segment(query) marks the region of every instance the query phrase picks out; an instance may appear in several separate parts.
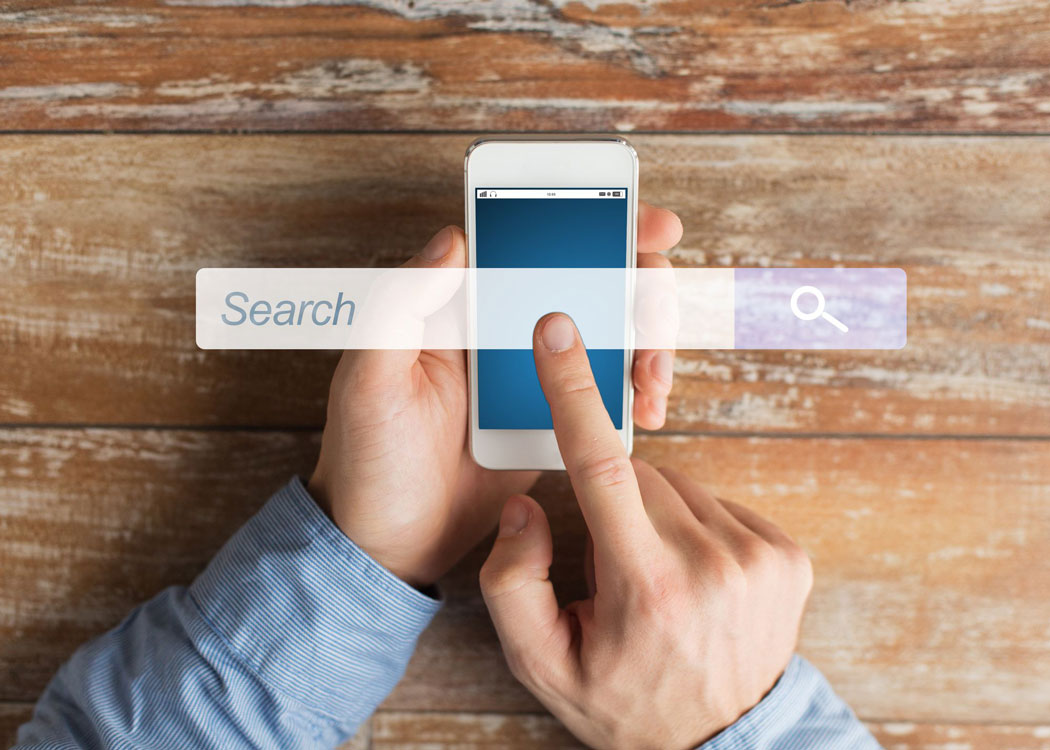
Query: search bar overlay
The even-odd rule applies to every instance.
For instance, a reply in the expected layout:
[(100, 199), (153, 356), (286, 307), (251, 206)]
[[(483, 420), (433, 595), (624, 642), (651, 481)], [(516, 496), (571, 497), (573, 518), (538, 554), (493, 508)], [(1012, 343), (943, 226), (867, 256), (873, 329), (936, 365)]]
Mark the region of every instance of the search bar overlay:
[(205, 268), (197, 272), (197, 345), (204, 349), (530, 349), (535, 322), (550, 311), (564, 312), (574, 319), (589, 349), (898, 349), (905, 346), (907, 317), (906, 276), (903, 270), (887, 268), (839, 269), (770, 268), (766, 269), (355, 269)]
[(905, 345), (907, 324), (906, 275), (902, 269), (734, 269), (735, 309), (734, 348), (745, 349), (900, 349)]

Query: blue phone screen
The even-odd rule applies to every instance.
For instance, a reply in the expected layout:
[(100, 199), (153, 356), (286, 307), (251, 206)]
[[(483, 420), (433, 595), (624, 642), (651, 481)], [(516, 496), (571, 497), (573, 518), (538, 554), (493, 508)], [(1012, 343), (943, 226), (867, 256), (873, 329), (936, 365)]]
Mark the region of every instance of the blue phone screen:
[[(476, 264), (478, 268), (624, 268), (627, 260), (627, 212), (629, 203), (626, 188), (588, 189), (578, 194), (596, 197), (513, 197), (522, 193), (519, 189), (494, 187), (475, 190), (475, 222)], [(503, 350), (486, 349), (477, 351), (477, 391), (480, 429), (552, 429), (551, 414), (536, 373), (532, 351), (525, 349)], [(623, 414), (624, 354), (622, 349), (588, 350), (592, 370), (606, 408), (616, 429), (622, 429)], [(556, 187), (554, 195), (565, 196), (570, 190)]]

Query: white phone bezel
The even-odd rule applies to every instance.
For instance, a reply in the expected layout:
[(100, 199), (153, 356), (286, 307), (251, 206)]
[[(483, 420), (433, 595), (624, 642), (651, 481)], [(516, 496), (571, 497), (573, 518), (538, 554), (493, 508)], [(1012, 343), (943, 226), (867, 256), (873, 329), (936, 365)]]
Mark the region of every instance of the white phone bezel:
[[(636, 150), (622, 137), (518, 136), (478, 138), (467, 150), (465, 161), (465, 213), (469, 266), (476, 267), (476, 253), (474, 225), (474, 196), (476, 187), (537, 188), (601, 188), (625, 185), (629, 188), (627, 229), (626, 268), (633, 269), (636, 265), (637, 241), (638, 163)], [(475, 461), (482, 467), (493, 469), (526, 469), (563, 470), (564, 466), (553, 430), (480, 430), (479, 425), (477, 387), (477, 359), (473, 336), (468, 354), (470, 391), (470, 450)], [(624, 351), (624, 388), (622, 427), (618, 432), (629, 455), (633, 446), (633, 388), (631, 384), (631, 368), (633, 360), (633, 327), (628, 315), (626, 335), (630, 344)], [(633, 284), (629, 283), (625, 303), (629, 311), (633, 302)], [(470, 312), (473, 330), (474, 295), (471, 287)]]

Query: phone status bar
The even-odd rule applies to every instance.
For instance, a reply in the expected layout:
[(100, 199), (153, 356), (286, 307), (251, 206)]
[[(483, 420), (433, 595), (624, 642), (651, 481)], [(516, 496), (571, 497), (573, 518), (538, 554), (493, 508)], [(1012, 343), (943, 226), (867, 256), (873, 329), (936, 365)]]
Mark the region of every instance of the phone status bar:
[(488, 189), (476, 189), (476, 198), (481, 199), (606, 199), (625, 199), (628, 191), (623, 188), (507, 188), (490, 188)]

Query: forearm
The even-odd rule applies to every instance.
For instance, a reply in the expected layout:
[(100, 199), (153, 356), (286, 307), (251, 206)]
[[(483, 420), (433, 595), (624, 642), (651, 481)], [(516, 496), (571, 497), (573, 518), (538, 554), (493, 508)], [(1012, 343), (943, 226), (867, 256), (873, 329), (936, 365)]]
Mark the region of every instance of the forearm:
[(352, 544), (315, 505), (297, 479), (276, 494), (224, 547), (201, 576), (188, 588), (170, 588), (134, 611), (121, 625), (83, 647), (62, 667), (37, 704), (33, 719), (19, 730), (19, 747), (182, 746), (231, 748), (269, 746), (292, 747), (331, 746), (348, 737), (399, 680), (417, 639), (440, 605), (403, 583)]
[(770, 693), (757, 705), (732, 725), (701, 746), (698, 750), (808, 750), (816, 748), (831, 750), (876, 750), (880, 746), (845, 702), (835, 694), (830, 685), (816, 668), (797, 654)]

